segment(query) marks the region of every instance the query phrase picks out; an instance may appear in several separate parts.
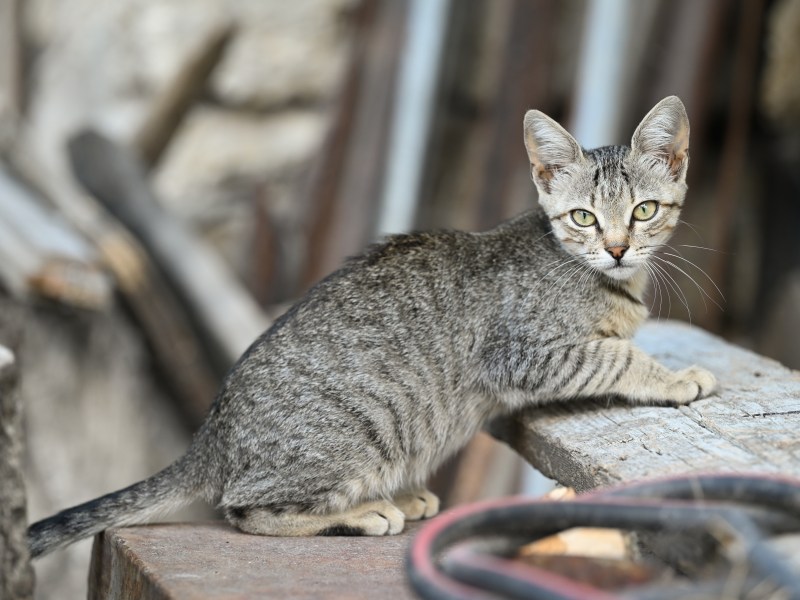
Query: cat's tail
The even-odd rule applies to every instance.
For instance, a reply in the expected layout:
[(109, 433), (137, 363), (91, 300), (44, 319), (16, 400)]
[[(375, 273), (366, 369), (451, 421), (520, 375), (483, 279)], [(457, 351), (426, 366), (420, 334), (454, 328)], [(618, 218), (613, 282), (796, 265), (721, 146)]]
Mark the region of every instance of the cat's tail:
[(33, 524), (28, 528), (27, 535), (31, 557), (38, 557), (100, 532), (110, 527), (129, 525), (146, 522), (161, 514), (168, 512), (188, 503), (197, 498), (206, 496), (204, 478), (198, 477), (196, 460), (188, 453), (176, 462), (149, 478), (128, 487), (63, 511), (53, 516)]

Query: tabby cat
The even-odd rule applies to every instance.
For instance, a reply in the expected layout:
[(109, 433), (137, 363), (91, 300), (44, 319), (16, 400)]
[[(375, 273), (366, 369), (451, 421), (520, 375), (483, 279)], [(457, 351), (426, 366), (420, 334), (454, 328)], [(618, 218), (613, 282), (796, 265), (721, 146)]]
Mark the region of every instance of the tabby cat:
[(542, 112), (530, 111), (524, 117), (524, 137), (540, 207), (483, 233), (445, 232), (396, 235), (374, 246), (319, 283), (251, 346), (230, 372), (186, 456), (147, 480), (65, 511), (29, 527), (31, 554), (41, 555), (112, 526), (139, 523), (200, 497), (219, 507), (231, 524), (246, 532), (269, 535), (398, 534), (407, 521), (436, 515), (440, 501), (424, 487), (427, 476), (446, 458), (461, 448), (488, 419), (524, 408), (579, 397), (619, 396), (634, 404), (671, 405), (687, 403), (713, 392), (715, 378), (696, 366), (672, 372), (635, 347), (629, 339), (648, 313), (642, 299), (647, 279), (647, 261), (676, 227), (686, 191), (689, 125), (683, 103), (675, 96), (660, 101), (636, 128), (630, 148), (619, 145), (584, 151), (570, 134)]

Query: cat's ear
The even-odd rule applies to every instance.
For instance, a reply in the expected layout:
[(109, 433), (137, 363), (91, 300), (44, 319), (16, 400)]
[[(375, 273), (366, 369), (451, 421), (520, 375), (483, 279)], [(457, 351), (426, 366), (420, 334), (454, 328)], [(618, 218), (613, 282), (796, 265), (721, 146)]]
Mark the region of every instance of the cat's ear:
[(535, 110), (529, 110), (524, 116), (524, 140), (530, 162), (532, 177), (538, 188), (546, 193), (550, 193), (551, 187), (551, 182), (560, 170), (569, 165), (583, 160), (583, 154), (579, 144), (563, 127), (542, 112)]
[(688, 117), (684, 105), (677, 96), (670, 96), (660, 101), (644, 118), (637, 128), (633, 136), (631, 146), (633, 155), (647, 155), (667, 164), (674, 181), (681, 181), (685, 179), (688, 164), (689, 136), (690, 130)]

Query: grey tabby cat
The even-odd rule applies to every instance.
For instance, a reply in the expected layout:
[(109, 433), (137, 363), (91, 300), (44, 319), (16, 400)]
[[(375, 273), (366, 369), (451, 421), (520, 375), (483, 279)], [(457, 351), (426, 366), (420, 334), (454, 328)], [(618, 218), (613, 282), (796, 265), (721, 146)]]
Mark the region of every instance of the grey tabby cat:
[(684, 106), (676, 96), (658, 102), (637, 128), (630, 148), (613, 146), (586, 151), (557, 123), (537, 110), (524, 115), (524, 138), (541, 207), (485, 233), (450, 232), (397, 235), (373, 247), (318, 284), (253, 344), (228, 375), (207, 419), (184, 457), (149, 479), (58, 514), (29, 527), (31, 554), (41, 555), (112, 526), (139, 523), (200, 497), (219, 507), (231, 524), (248, 533), (269, 535), (398, 534), (407, 521), (436, 515), (440, 501), (424, 487), (427, 476), (444, 460), (466, 444), (488, 419), (528, 407), (579, 397), (619, 396), (634, 404), (671, 405), (687, 403), (713, 392), (715, 377), (697, 366), (673, 373), (634, 346), (629, 339), (648, 313), (641, 299), (646, 285), (648, 257), (667, 240), (677, 223), (686, 190), (689, 126)]

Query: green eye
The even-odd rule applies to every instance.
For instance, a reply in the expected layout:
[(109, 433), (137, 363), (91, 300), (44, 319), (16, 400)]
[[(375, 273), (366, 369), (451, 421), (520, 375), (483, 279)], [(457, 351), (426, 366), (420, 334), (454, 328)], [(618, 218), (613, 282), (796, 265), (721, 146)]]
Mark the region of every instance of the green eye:
[(636, 220), (643, 221), (650, 220), (656, 213), (658, 209), (658, 203), (655, 201), (646, 201), (639, 204), (634, 208), (632, 217)]
[(596, 218), (594, 214), (588, 211), (581, 209), (577, 209), (570, 212), (572, 220), (578, 225), (582, 227), (588, 227), (594, 225), (596, 222)]

